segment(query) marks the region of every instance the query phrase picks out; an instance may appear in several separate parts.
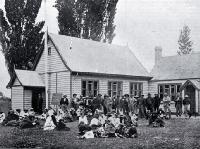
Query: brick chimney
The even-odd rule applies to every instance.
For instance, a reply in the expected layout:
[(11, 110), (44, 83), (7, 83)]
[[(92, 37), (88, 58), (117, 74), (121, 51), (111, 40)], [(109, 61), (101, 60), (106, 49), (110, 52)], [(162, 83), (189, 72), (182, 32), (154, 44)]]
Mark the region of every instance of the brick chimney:
[(162, 47), (158, 46), (156, 46), (155, 49), (155, 65), (157, 65), (159, 63), (160, 59), (162, 56)]

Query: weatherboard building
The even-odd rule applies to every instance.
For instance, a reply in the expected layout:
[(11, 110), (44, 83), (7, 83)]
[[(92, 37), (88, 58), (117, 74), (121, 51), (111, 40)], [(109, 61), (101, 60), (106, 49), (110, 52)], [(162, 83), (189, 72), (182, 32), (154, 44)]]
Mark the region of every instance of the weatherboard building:
[[(195, 112), (200, 112), (200, 74), (199, 70), (200, 66), (200, 53), (183, 56), (178, 56), (162, 57), (162, 48), (156, 47), (155, 52), (155, 65), (150, 74), (147, 71), (132, 52), (127, 46), (120, 46), (109, 44), (83, 39), (53, 34), (48, 34), (48, 54), (47, 58), (48, 90), (48, 100), (50, 105), (51, 103), (53, 93), (59, 93), (66, 94), (70, 98), (75, 93), (79, 95), (83, 95), (85, 97), (91, 95), (95, 96), (99, 93), (103, 95), (106, 94), (110, 96), (129, 94), (134, 96), (143, 94), (147, 97), (148, 92), (152, 94), (158, 93), (161, 98), (165, 92), (167, 92), (173, 100), (177, 92), (181, 92), (183, 97), (186, 93), (192, 98), (191, 109)], [(34, 101), (39, 93), (41, 93), (45, 101), (45, 53), (43, 49), (39, 54), (35, 62), (33, 71), (21, 70), (15, 70), (15, 77), (12, 78), (10, 84), (12, 99), (12, 108), (15, 109), (19, 108), (21, 109), (34, 107)], [(46, 106), (44, 101), (42, 106)]]
[[(75, 93), (79, 95), (87, 96), (91, 95), (95, 96), (99, 93), (103, 95), (106, 94), (110, 96), (127, 94), (138, 95), (142, 94), (147, 95), (148, 91), (148, 81), (152, 78), (147, 71), (132, 52), (127, 46), (120, 46), (82, 39), (61, 35), (51, 34), (51, 32), (48, 36), (48, 91), (49, 103), (51, 103), (53, 93), (59, 93), (66, 94), (70, 98)], [(39, 93), (43, 94), (43, 99), (45, 100), (45, 51), (41, 51), (36, 60), (34, 67), (34, 71), (20, 70), (15, 70), (16, 74), (10, 83), (12, 98), (12, 109), (20, 108), (21, 109), (34, 107), (33, 103)], [(43, 103), (45, 108), (45, 101)]]

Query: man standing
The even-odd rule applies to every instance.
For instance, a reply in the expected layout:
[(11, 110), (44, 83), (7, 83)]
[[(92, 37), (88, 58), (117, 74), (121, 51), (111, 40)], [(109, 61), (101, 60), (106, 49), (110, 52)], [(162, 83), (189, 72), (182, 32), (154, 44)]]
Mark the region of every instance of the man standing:
[(43, 113), (42, 107), (43, 105), (43, 99), (41, 94), (39, 94), (38, 97), (38, 113), (41, 114)]
[(61, 108), (65, 113), (67, 110), (67, 109), (69, 102), (67, 98), (67, 95), (65, 95), (61, 98), (60, 103)]
[(157, 111), (159, 110), (160, 103), (160, 99), (158, 95), (159, 94), (153, 94), (155, 95), (154, 98), (154, 110)]
[(176, 115), (177, 117), (182, 115), (182, 96), (181, 98), (180, 93), (177, 93), (177, 98), (176, 96), (175, 101)]
[(98, 95), (98, 96), (94, 98), (92, 102), (93, 106), (93, 114), (97, 108), (99, 111), (101, 107), (101, 96), (103, 95), (99, 94)]
[(184, 108), (184, 112), (186, 119), (188, 116), (188, 112), (190, 111), (189, 107), (190, 109), (190, 100), (188, 95), (185, 95), (185, 97), (183, 101)]
[(153, 100), (150, 93), (148, 93), (148, 97), (146, 99), (146, 104), (147, 110), (150, 110), (148, 111), (153, 112)]
[(171, 118), (171, 114), (170, 105), (171, 100), (167, 93), (164, 93), (163, 101), (163, 105), (165, 114), (166, 117), (167, 115), (167, 110), (169, 113), (169, 120)]
[(129, 112), (129, 95), (127, 94), (123, 95), (125, 96), (124, 105), (124, 109), (125, 107), (124, 112), (126, 114), (130, 113)]
[(143, 94), (140, 98), (138, 98), (137, 102), (139, 103), (137, 103), (139, 110), (139, 118), (145, 118), (146, 117), (145, 108), (145, 101), (144, 96)]
[(75, 109), (76, 111), (78, 108), (78, 101), (77, 94), (73, 94), (73, 96), (71, 100), (71, 107)]

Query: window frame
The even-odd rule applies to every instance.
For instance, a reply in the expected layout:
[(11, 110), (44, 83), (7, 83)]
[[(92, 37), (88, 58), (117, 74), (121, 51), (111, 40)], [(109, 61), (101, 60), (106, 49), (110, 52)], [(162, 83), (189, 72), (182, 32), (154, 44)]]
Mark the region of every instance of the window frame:
[[(129, 85), (129, 94), (135, 96), (141, 96), (143, 93), (143, 82), (130, 82)], [(135, 89), (135, 84), (137, 87), (137, 89)], [(140, 86), (141, 84), (141, 88), (140, 90)]]
[[(107, 88), (107, 92), (109, 97), (111, 97), (115, 96), (114, 93), (115, 91), (116, 95), (119, 95), (121, 97), (123, 94), (123, 81), (108, 81), (107, 84), (108, 85)], [(116, 89), (117, 90), (113, 91), (113, 84), (116, 83)], [(109, 90), (109, 83), (111, 83), (111, 87)], [(119, 90), (119, 85), (120, 87), (121, 90)]]
[[(89, 94), (88, 85), (90, 80), (92, 83), (92, 89), (91, 87), (92, 92), (92, 96), (94, 97), (98, 95), (99, 91), (99, 80), (93, 79), (81, 79), (81, 94), (84, 98), (85, 97), (91, 95)], [(97, 89), (94, 88), (94, 82), (97, 82)], [(83, 81), (87, 82), (86, 83), (86, 85), (84, 89), (83, 87)], [(83, 94), (83, 90), (85, 90), (85, 96)], [(95, 96), (94, 91), (96, 91), (96, 95)]]
[[(168, 85), (169, 86), (168, 91), (169, 98), (170, 96), (172, 100), (174, 100), (176, 96), (177, 93), (180, 92), (181, 94), (180, 90), (178, 91), (178, 87), (180, 89), (180, 88), (182, 84), (180, 83), (162, 83), (158, 84), (158, 96), (162, 99), (165, 92), (166, 91), (165, 86)], [(174, 93), (172, 93), (172, 86), (174, 86)], [(163, 89), (162, 88), (162, 92), (160, 92), (160, 87), (161, 85)]]

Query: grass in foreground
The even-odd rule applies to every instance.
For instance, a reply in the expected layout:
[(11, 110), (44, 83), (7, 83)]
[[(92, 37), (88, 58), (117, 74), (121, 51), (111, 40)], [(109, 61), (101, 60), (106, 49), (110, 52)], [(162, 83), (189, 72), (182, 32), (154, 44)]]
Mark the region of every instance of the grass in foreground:
[(99, 149), (109, 148), (118, 149), (123, 148), (127, 149), (138, 148), (184, 148), (188, 149), (191, 148), (200, 148), (200, 119), (188, 119), (190, 120), (182, 119), (174, 119), (176, 118), (166, 121), (166, 125), (165, 128), (155, 128), (147, 127), (147, 120), (139, 120), (139, 128), (138, 126), (139, 138), (130, 138), (132, 139), (126, 138), (99, 138), (83, 140), (78, 139), (77, 136), (78, 129), (77, 128), (77, 122), (68, 123), (68, 127), (72, 129), (69, 131), (45, 131), (36, 128), (20, 130), (21, 129), (10, 127), (4, 127), (0, 126), (0, 147), (3, 148), (30, 148), (28, 147), (37, 148), (35, 147), (42, 148), (63, 148), (88, 149), (86, 148)]

